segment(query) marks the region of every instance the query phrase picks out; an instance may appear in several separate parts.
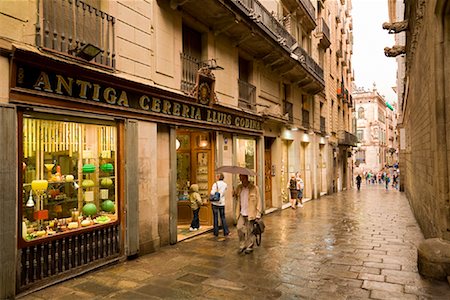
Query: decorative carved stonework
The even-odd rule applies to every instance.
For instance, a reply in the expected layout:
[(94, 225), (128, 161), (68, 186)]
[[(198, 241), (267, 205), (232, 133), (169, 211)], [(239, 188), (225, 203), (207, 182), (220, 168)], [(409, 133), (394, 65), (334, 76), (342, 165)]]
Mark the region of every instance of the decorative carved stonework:
[(395, 45), (392, 48), (386, 47), (384, 49), (385, 56), (390, 57), (395, 57), (399, 55), (407, 53), (406, 52), (406, 48), (405, 46)]
[(413, 60), (417, 45), (418, 41), (418, 38), (421, 33), (423, 25), (423, 18), (426, 10), (426, 6), (427, 4), (425, 0), (419, 0), (416, 5), (417, 5), (415, 18), (411, 22), (411, 19), (409, 22), (410, 26), (411, 36), (410, 40), (411, 40), (409, 49), (408, 50), (407, 60), (407, 64), (410, 65), (412, 60)]
[(405, 21), (393, 22), (394, 23), (385, 22), (382, 24), (382, 28), (388, 30), (388, 33), (398, 33), (404, 31), (408, 29), (408, 20), (403, 20)]

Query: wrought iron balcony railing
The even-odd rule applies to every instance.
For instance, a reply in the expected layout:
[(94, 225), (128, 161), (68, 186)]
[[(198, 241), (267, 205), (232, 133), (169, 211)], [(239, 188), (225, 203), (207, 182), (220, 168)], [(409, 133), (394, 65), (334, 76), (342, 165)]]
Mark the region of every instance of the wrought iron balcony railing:
[(310, 112), (307, 110), (302, 109), (302, 126), (305, 128), (310, 128)]
[(256, 87), (253, 85), (247, 82), (242, 80), (238, 80), (239, 95), (238, 104), (239, 107), (252, 110), (256, 110)]
[(115, 18), (102, 11), (97, 8), (78, 0), (59, 0), (57, 1), (41, 1), (43, 12), (38, 12), (38, 21), (36, 24), (36, 46), (45, 48), (75, 56), (83, 46), (90, 44), (100, 49), (101, 53), (94, 58), (94, 62), (111, 68), (115, 68), (115, 29), (114, 31)]
[(322, 117), (321, 115), (320, 120), (320, 129), (321, 133), (325, 133), (326, 131), (326, 121), (325, 117)]
[(180, 55), (182, 70), (181, 81), (181, 85), (180, 89), (184, 92), (189, 93), (192, 91), (195, 86), (196, 82), (196, 78), (199, 67), (200, 60), (190, 55), (185, 53), (181, 53)]
[(356, 146), (357, 142), (357, 137), (353, 134), (349, 132), (343, 130), (339, 130), (341, 131), (338, 131), (338, 144), (342, 145), (351, 146)]
[(323, 70), (303, 48), (294, 46), (297, 42), (296, 40), (272, 14), (257, 0), (230, 0), (237, 5), (236, 6), (257, 23), (262, 25), (264, 31), (270, 35), (275, 40), (288, 52), (291, 52), (291, 49), (296, 48), (292, 52), (299, 57), (304, 57), (305, 66), (307, 70), (313, 74), (315, 78), (323, 84), (325, 84), (324, 79)]
[(323, 18), (319, 18), (318, 21), (317, 33), (319, 34), (320, 40), (320, 45), (325, 49), (329, 47), (331, 43), (330, 34), (330, 30), (328, 26)]
[(309, 16), (314, 20), (315, 20), (315, 9), (313, 5), (310, 0), (300, 0), (300, 2), (303, 6), (306, 11), (307, 11)]

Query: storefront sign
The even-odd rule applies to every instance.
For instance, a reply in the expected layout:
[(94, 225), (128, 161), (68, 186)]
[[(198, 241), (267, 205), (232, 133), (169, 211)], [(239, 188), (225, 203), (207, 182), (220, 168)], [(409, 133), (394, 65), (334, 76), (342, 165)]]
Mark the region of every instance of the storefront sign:
[(112, 84), (105, 84), (71, 76), (51, 72), (24, 65), (18, 65), (16, 82), (18, 87), (60, 96), (70, 97), (72, 101), (82, 100), (94, 103), (101, 103), (130, 110), (135, 110), (155, 113), (161, 116), (171, 118), (175, 117), (187, 120), (195, 120), (205, 122), (216, 125), (258, 131), (262, 130), (261, 121), (257, 119), (217, 110), (204, 106), (180, 100), (180, 101), (144, 92), (146, 87), (144, 85), (141, 93), (135, 90), (128, 90), (116, 87)]

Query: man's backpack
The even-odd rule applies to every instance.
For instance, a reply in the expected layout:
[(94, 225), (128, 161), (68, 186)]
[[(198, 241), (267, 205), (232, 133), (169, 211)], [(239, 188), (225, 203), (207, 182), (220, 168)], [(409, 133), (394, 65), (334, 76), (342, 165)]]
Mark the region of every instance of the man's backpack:
[(290, 179), (289, 188), (290, 189), (294, 189), (294, 191), (297, 187), (296, 180), (294, 179)]

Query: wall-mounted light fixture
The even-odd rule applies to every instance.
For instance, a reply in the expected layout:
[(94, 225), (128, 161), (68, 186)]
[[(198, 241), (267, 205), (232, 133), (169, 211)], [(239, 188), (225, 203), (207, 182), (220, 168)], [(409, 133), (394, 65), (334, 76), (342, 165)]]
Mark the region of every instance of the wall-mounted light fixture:
[(209, 136), (205, 135), (202, 134), (197, 137), (197, 141), (198, 147), (203, 148), (204, 148), (208, 147), (209, 143), (208, 137)]
[(76, 50), (75, 56), (79, 57), (88, 61), (90, 61), (96, 57), (96, 56), (102, 52), (103, 51), (99, 48), (89, 43), (87, 44), (85, 44), (82, 48), (77, 51)]

